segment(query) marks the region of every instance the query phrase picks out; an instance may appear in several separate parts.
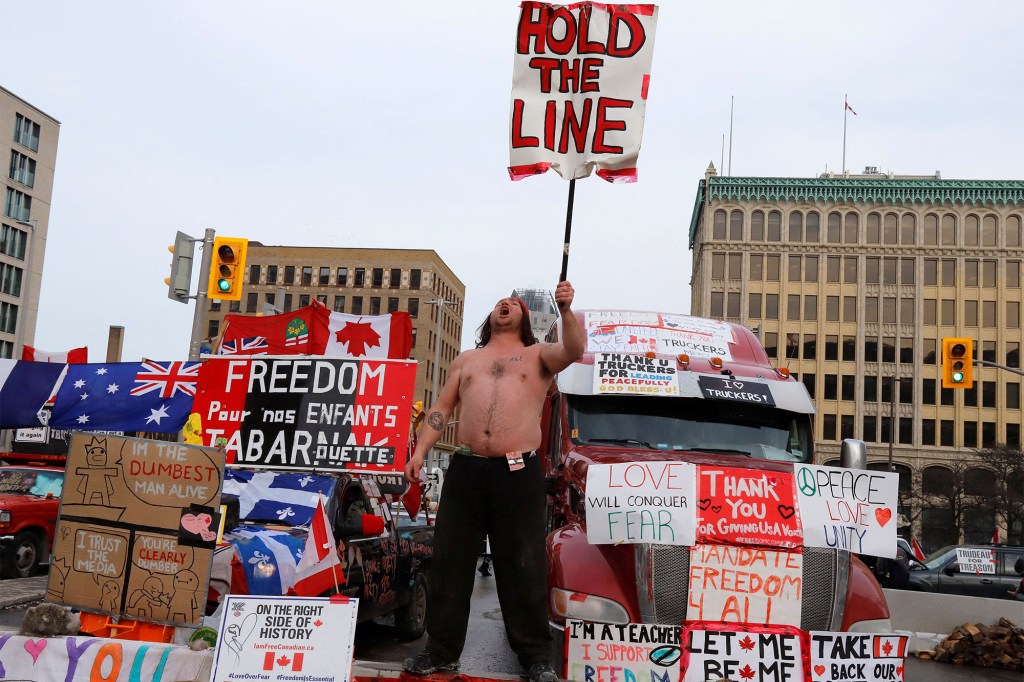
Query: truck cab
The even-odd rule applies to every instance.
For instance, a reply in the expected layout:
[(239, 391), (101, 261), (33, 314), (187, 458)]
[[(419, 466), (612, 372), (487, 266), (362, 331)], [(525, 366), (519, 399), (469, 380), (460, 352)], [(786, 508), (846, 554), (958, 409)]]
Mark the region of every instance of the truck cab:
[[(792, 473), (795, 463), (814, 464), (813, 404), (804, 386), (784, 369), (774, 369), (757, 338), (748, 328), (717, 320), (652, 312), (622, 311), (575, 311), (587, 337), (585, 356), (560, 373), (550, 387), (542, 416), (542, 448), (549, 492), (548, 579), (550, 594), (550, 624), (558, 642), (567, 618), (610, 623), (649, 623), (679, 625), (687, 620), (690, 546), (649, 544), (590, 544), (587, 535), (585, 500), (588, 468), (592, 465), (637, 462), (685, 461), (700, 465)], [(889, 614), (883, 593), (870, 571), (849, 552), (804, 546), (801, 630), (890, 632)], [(851, 451), (858, 450), (856, 442), (845, 445)]]

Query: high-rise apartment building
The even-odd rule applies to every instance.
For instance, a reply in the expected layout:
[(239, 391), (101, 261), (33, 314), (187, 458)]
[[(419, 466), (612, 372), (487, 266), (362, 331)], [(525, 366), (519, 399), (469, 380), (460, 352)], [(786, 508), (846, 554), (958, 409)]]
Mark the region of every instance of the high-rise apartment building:
[[(464, 309), (465, 286), (434, 250), (270, 246), (249, 240), (241, 301), (209, 301), (203, 322), (203, 334), (213, 341), (221, 333), (225, 314), (234, 313), (252, 315), (273, 314), (307, 306), (316, 299), (333, 311), (356, 315), (379, 315), (395, 311), (408, 311), (413, 327), (413, 340), (410, 358), (418, 362), (415, 400), (422, 400), (425, 408), (433, 402), (435, 379), (439, 390), (446, 380), (450, 364), (460, 351)], [(441, 447), (451, 446), (455, 439), (455, 427), (449, 426), (441, 440)]]
[[(893, 178), (867, 169), (864, 175), (810, 178), (718, 177), (712, 165), (699, 185), (688, 238), (693, 257), (691, 313), (730, 320), (757, 330), (769, 356), (804, 383), (816, 404), (814, 431), (819, 462), (836, 463), (842, 438), (858, 438), (867, 444), (871, 468), (887, 469), (890, 461), (901, 476), (901, 492), (919, 500), (948, 486), (957, 462), (976, 449), (998, 444), (1021, 446), (1021, 374), (989, 366), (975, 366), (973, 389), (942, 389), (940, 366), (942, 338), (972, 337), (977, 359), (1021, 369), (1024, 181), (943, 180), (938, 176)], [(901, 508), (902, 515), (931, 548), (955, 540), (988, 541), (994, 536), (992, 513), (966, 511), (959, 529), (950, 526), (951, 514), (935, 499), (936, 508)], [(979, 467), (964, 476), (967, 495), (983, 495), (994, 486), (993, 472)]]
[(0, 224), (0, 357), (20, 359), (22, 345), (33, 345), (39, 304), (39, 297), (53, 186), (60, 122), (0, 86), (0, 151), (9, 162), (8, 172), (5, 176), (3, 211)]

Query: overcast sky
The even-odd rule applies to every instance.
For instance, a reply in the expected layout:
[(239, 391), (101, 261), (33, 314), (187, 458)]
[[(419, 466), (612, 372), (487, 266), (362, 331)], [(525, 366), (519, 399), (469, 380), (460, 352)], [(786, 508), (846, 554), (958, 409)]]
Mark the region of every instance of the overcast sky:
[[(518, 286), (554, 288), (560, 269), (567, 184), (553, 173), (514, 183), (507, 178), (511, 72), (518, 3), (511, 0), (350, 2), (185, 0), (58, 2), (0, 0), (0, 84), (62, 122), (35, 346), (53, 352), (88, 344), (92, 362), (104, 360), (109, 325), (125, 326), (124, 358), (184, 359), (188, 351), (193, 308), (167, 299), (168, 246), (178, 230), (200, 237), (206, 228), (275, 245), (435, 249), (467, 287), (464, 349), (494, 302)], [(669, 2), (660, 6), (638, 184), (612, 186), (595, 177), (577, 182), (569, 276), (577, 291), (576, 306), (689, 312), (691, 257), (686, 240), (697, 186), (709, 162), (721, 165), (723, 134), (728, 133), (730, 96), (735, 96), (732, 175), (810, 177), (841, 166), (844, 92), (859, 115), (848, 119), (847, 167), (857, 173), (868, 165), (896, 173), (979, 179), (1024, 179), (1024, 2), (918, 0)]]

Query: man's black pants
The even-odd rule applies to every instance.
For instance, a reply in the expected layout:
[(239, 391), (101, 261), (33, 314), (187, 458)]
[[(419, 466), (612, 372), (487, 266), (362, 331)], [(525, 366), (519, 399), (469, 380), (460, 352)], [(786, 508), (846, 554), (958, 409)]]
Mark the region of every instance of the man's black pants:
[(550, 662), (552, 638), (548, 628), (545, 534), (546, 503), (540, 457), (526, 458), (524, 470), (510, 471), (506, 457), (488, 458), (457, 454), (452, 457), (445, 479), (437, 515), (432, 564), (430, 569), (427, 614), (428, 650), (447, 659), (459, 659), (465, 643), (477, 559), (485, 537), (489, 537), (495, 579), (509, 644), (525, 668), (536, 662)]

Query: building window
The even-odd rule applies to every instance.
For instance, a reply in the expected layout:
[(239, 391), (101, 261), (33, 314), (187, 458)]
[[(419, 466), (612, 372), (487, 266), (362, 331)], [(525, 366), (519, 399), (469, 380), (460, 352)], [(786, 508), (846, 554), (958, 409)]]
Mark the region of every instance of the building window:
[(865, 362), (869, 362), (873, 363), (878, 361), (878, 338), (875, 336), (870, 336), (866, 335), (864, 339), (864, 348)]
[(778, 346), (778, 335), (774, 332), (764, 333), (764, 348), (769, 358), (777, 358)]
[(314, 298), (326, 308), (327, 302), (327, 295), (325, 294), (317, 294)]
[(1020, 342), (1006, 342), (1006, 357), (1005, 364), (1009, 367), (1016, 368), (1020, 368)]
[(742, 254), (736, 253), (730, 253), (728, 256), (728, 278), (737, 281), (742, 280)]
[(711, 292), (710, 297), (710, 309), (711, 317), (716, 318), (720, 318), (724, 317), (724, 292)]
[(895, 337), (883, 337), (882, 350), (882, 362), (891, 363), (896, 362)]
[(1006, 261), (1006, 288), (1020, 288), (1021, 276), (1021, 261)]
[(804, 320), (809, 321), (817, 321), (817, 295), (806, 295), (804, 298)]
[(938, 217), (934, 214), (929, 214), (925, 216), (924, 229), (924, 245), (929, 246), (934, 246), (938, 244)]
[(1018, 382), (1007, 382), (1005, 390), (1006, 402), (1006, 408), (1013, 410), (1020, 409), (1021, 403), (1021, 384)]
[(787, 319), (793, 321), (800, 321), (800, 295), (787, 295)]
[(899, 426), (899, 431), (898, 442), (901, 444), (913, 444), (913, 419), (901, 417), (898, 422)]
[(1022, 220), (1017, 216), (1011, 216), (1006, 219), (1005, 238), (1007, 247), (1019, 247), (1022, 243)]
[(941, 324), (945, 326), (955, 326), (956, 322), (955, 307), (955, 300), (941, 300)]
[(390, 269), (390, 288), (399, 288), (401, 284), (401, 270), (396, 268)]
[(251, 264), (250, 267), (248, 283), (251, 284), (259, 284), (261, 271), (261, 266), (257, 264)]
[(900, 283), (904, 285), (913, 285), (915, 282), (915, 260), (912, 258), (902, 258), (900, 261), (901, 270), (900, 275)]
[(896, 324), (896, 300), (890, 297), (884, 297), (882, 300), (882, 322), (888, 324)]
[(838, 393), (838, 376), (834, 374), (826, 374), (824, 377), (824, 400), (836, 400)]
[(380, 315), (381, 309), (381, 298), (376, 296), (370, 298), (370, 302), (369, 315)]
[(858, 260), (856, 256), (846, 256), (844, 259), (844, 282), (849, 283), (856, 284), (858, 280), (858, 273), (857, 262)]
[(258, 293), (248, 293), (246, 301), (246, 313), (254, 313), (257, 311), (258, 301)]
[(940, 405), (943, 406), (954, 406), (954, 395), (955, 389), (949, 388), (941, 388), (939, 393)]
[(748, 317), (755, 319), (760, 319), (762, 315), (761, 305), (762, 299), (762, 295), (759, 293), (750, 293), (748, 299)]
[(267, 265), (267, 277), (266, 282), (269, 286), (277, 283), (278, 271), (278, 266), (274, 265)]
[(773, 211), (768, 214), (767, 231), (767, 240), (770, 242), (777, 242), (781, 241), (781, 213), (777, 211)]
[(818, 263), (819, 261), (818, 256), (807, 256), (805, 265), (804, 276), (805, 281), (810, 282), (818, 282)]
[(12, 334), (16, 332), (16, 327), (19, 307), (13, 303), (2, 302), (0, 305), (0, 332), (4, 332)]
[(303, 266), (301, 269), (301, 277), (300, 284), (303, 286), (312, 286), (313, 268), (310, 266)]
[(878, 297), (865, 297), (865, 321), (868, 323), (878, 323)]
[(841, 261), (839, 256), (826, 256), (826, 281), (829, 283), (838, 283), (840, 280), (840, 265)]
[(364, 286), (365, 274), (365, 268), (355, 268), (353, 287), (361, 288)]
[(936, 423), (934, 419), (922, 419), (922, 445), (928, 445), (935, 446), (936, 428)]
[(980, 225), (978, 217), (974, 215), (969, 215), (965, 218), (964, 225), (964, 246), (978, 246), (980, 233)]
[(866, 232), (865, 239), (865, 243), (870, 245), (879, 244), (880, 242), (880, 216), (876, 213), (871, 213), (867, 215), (865, 226)]
[(913, 325), (915, 322), (915, 299), (905, 297), (900, 299), (900, 323), (906, 325)]
[(865, 262), (865, 282), (868, 284), (878, 284), (880, 271), (879, 266), (880, 259), (877, 257), (866, 257)]
[(898, 216), (893, 213), (889, 213), (884, 217), (883, 238), (883, 242), (888, 245), (893, 245), (897, 244), (898, 232)]
[(274, 314), (280, 311), (276, 307), (276, 293), (265, 293), (264, 298), (264, 302), (265, 306), (264, 311), (265, 314)]
[(299, 307), (302, 308), (309, 306), (311, 301), (311, 297), (310, 294), (299, 294)]
[(841, 242), (841, 225), (842, 217), (838, 212), (833, 212), (828, 215), (826, 239), (827, 243), (833, 244), (837, 244)]
[(790, 282), (797, 282), (801, 281), (802, 259), (801, 255), (790, 255), (788, 258), (788, 278)]
[(724, 253), (713, 253), (711, 259), (711, 275), (712, 279), (724, 279), (725, 273), (725, 262), (726, 258)]
[(768, 255), (766, 258), (766, 277), (767, 281), (779, 281), (780, 277), (781, 255)]
[(938, 279), (938, 259), (924, 259), (923, 276), (923, 283), (928, 286), (932, 286), (937, 285)]
[(718, 241), (724, 241), (726, 238), (726, 212), (723, 210), (717, 210), (714, 215), (713, 222), (713, 226), (712, 239)]
[(288, 312), (292, 311), (293, 301), (293, 294), (285, 294), (284, 301), (284, 311)]
[(348, 271), (346, 267), (337, 267), (337, 273), (336, 286), (345, 286), (347, 282), (347, 275)]
[[(996, 325), (996, 301), (982, 301), (983, 323), (987, 328), (994, 328)], [(1013, 325), (1007, 324), (1011, 329)]]
[(799, 334), (791, 333), (786, 333), (786, 344), (785, 355), (787, 359), (799, 359)]
[(841, 380), (841, 399), (845, 401), (852, 401), (856, 400), (855, 391), (855, 377), (851, 375), (842, 375)]
[(878, 394), (877, 377), (872, 375), (865, 375), (863, 378), (863, 398), (865, 402), (877, 402)]
[(1006, 301), (1006, 319), (1005, 326), (1009, 329), (1016, 329), (1020, 327), (1020, 303), (1015, 301)]
[(877, 442), (877, 416), (866, 415), (863, 417), (862, 428), (862, 438), (867, 442)]
[(854, 422), (855, 418), (854, 415), (842, 415), (840, 418), (840, 439), (854, 438)]
[(789, 220), (789, 241), (792, 243), (799, 243), (803, 241), (803, 217), (801, 213), (796, 211), (790, 213)]
[(956, 246), (956, 226), (955, 217), (951, 214), (947, 214), (942, 217), (941, 224), (941, 244), (944, 246)]
[(820, 239), (820, 215), (815, 212), (808, 212), (806, 216), (805, 225), (805, 242), (810, 243), (817, 243)]
[(399, 297), (388, 297), (388, 308), (387, 312), (390, 313), (395, 312), (399, 310)]
[(418, 331), (414, 326), (412, 329), (412, 333), (411, 348), (416, 348), (417, 337), (418, 335)]
[(816, 359), (816, 334), (804, 334), (803, 349), (804, 359), (811, 360)]
[(344, 313), (345, 311), (345, 296), (335, 296), (333, 309), (335, 312)]
[(0, 236), (0, 253), (24, 261), (27, 241), (27, 232), (11, 225), (3, 224)]
[(209, 310), (212, 312), (217, 312), (221, 310), (221, 301), (216, 299), (210, 299), (210, 303)]
[(936, 361), (937, 343), (935, 339), (924, 339), (922, 342), (923, 364), (928, 365), (935, 365)]
[(914, 362), (913, 339), (911, 338), (900, 338), (900, 347), (899, 362), (906, 364), (911, 364)]
[(843, 242), (847, 244), (857, 244), (858, 242), (859, 215), (853, 212), (850, 212), (845, 215)]
[(964, 322), (965, 326), (975, 327), (978, 326), (978, 319), (979, 315), (978, 306), (978, 301), (970, 300), (966, 300), (964, 303)]
[(288, 285), (294, 284), (295, 274), (295, 266), (288, 265), (284, 269), (284, 273), (283, 284)]
[(7, 188), (5, 204), (4, 215), (14, 218), (14, 219), (27, 222), (30, 216), (31, 210), (32, 197), (22, 192)]
[(779, 320), (779, 294), (765, 294), (765, 319), (772, 320)]
[(913, 404), (914, 382), (913, 377), (899, 377), (899, 402), (902, 404)]
[(20, 114), (16, 114), (14, 134), (14, 141), (19, 144), (34, 151), (38, 151), (39, 142), (41, 129), (39, 124), (34, 122)]
[(318, 286), (330, 286), (330, 281), (331, 267), (320, 267), (319, 269)]
[(839, 296), (826, 296), (826, 321), (831, 322), (839, 322)]
[(219, 330), (220, 320), (214, 319), (209, 321), (208, 326), (208, 331), (207, 338), (211, 339), (215, 339), (219, 334)]
[(371, 288), (383, 288), (383, 268), (372, 268), (372, 275)]
[(763, 281), (763, 256), (759, 254), (755, 255), (753, 254), (749, 256), (749, 263), (750, 267), (749, 278), (750, 281)]
[(241, 300), (233, 300), (229, 302), (228, 312), (235, 313), (241, 312)]
[[(743, 213), (739, 210), (732, 210), (730, 218), (730, 239), (734, 241), (742, 241), (743, 237)], [(763, 212), (761, 215), (763, 221)], [(755, 212), (756, 214), (760, 212)]]
[(421, 283), (421, 269), (412, 269), (410, 272), (410, 288), (416, 290), (420, 289)]
[(856, 362), (856, 337), (844, 335), (842, 339), (842, 360), (845, 362)]
[(823, 439), (831, 441), (836, 439), (836, 416), (831, 414), (823, 415)]
[(812, 373), (807, 373), (802, 376), (801, 380), (804, 384), (811, 398), (814, 399), (815, 397), (816, 379), (816, 375)]
[(36, 161), (19, 152), (12, 150), (9, 177), (13, 180), (29, 187), (34, 187), (34, 178), (36, 166)]
[(837, 335), (825, 335), (825, 360), (830, 360), (834, 361), (838, 360), (838, 354), (839, 340)]
[(0, 292), (16, 297), (20, 297), (21, 295), (23, 270), (13, 265), (5, 263), (0, 263)]
[(897, 260), (894, 258), (884, 258), (882, 261), (882, 282), (885, 284), (895, 285), (897, 282)]
[(410, 298), (407, 303), (408, 307), (408, 311), (410, 318), (415, 319), (418, 317), (419, 299), (417, 298)]
[(726, 301), (727, 305), (726, 315), (730, 318), (739, 318), (740, 314), (740, 292), (728, 292)]
[(962, 426), (963, 430), (963, 443), (964, 447), (973, 448), (977, 448), (978, 438), (978, 423), (970, 421), (965, 421)]
[[(352, 314), (357, 315), (361, 315), (363, 311), (363, 296), (352, 296)], [(358, 275), (358, 269), (357, 272)]]

